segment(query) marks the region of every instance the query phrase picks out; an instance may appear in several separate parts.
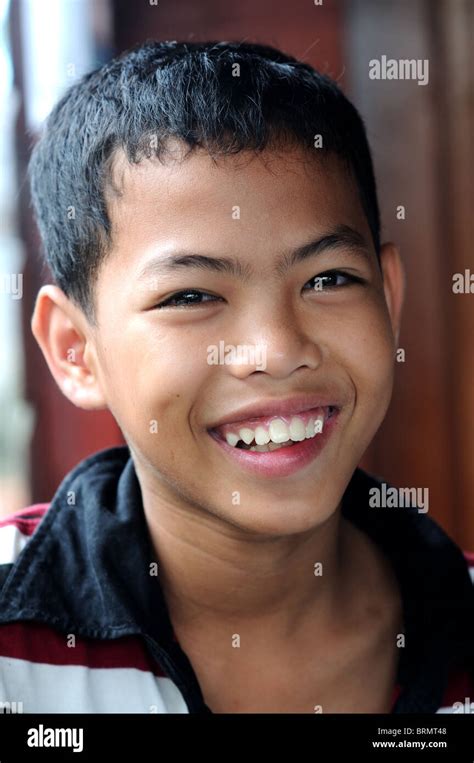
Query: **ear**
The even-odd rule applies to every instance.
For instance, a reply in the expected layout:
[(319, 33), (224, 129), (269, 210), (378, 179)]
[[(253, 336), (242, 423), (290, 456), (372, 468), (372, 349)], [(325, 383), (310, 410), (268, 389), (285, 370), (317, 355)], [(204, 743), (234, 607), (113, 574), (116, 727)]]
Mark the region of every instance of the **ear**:
[(393, 332), (397, 346), (399, 337), (400, 329), (401, 316), (405, 292), (405, 273), (399, 250), (392, 242), (382, 244), (380, 252), (380, 262), (383, 278), (383, 285), (385, 298), (389, 313)]
[(59, 387), (68, 399), (77, 407), (89, 410), (106, 408), (107, 404), (100, 384), (97, 372), (99, 368), (93, 340), (93, 328), (83, 313), (64, 293), (60, 288), (54, 285), (46, 285), (39, 290), (31, 322), (31, 329), (42, 351), (51, 373)]

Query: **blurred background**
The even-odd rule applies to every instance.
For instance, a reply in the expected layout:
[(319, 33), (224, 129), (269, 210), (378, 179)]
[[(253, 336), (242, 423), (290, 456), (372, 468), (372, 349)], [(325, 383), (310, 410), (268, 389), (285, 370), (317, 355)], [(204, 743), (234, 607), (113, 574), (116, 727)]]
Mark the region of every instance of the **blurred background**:
[[(236, 4), (213, 0), (51, 0), (0, 0), (0, 277), (0, 518), (32, 503), (49, 501), (66, 473), (84, 457), (100, 449), (124, 442), (119, 429), (109, 413), (89, 413), (75, 408), (57, 389), (29, 328), (37, 289), (48, 280), (48, 271), (40, 259), (38, 235), (32, 219), (26, 173), (30, 151), (44, 119), (65, 89), (78, 77), (142, 40), (241, 40), (270, 44), (307, 62), (336, 79), (360, 111), (366, 123), (376, 168), (384, 236), (399, 243), (407, 272), (407, 290), (394, 397), (388, 416), (360, 465), (397, 486), (429, 488), (430, 513), (463, 548), (474, 550), (474, 293), (453, 293), (453, 275), (474, 273), (472, 200), (473, 195), (473, 54), (474, 2), (467, 0), (242, 0)], [(429, 59), (429, 82), (425, 86), (409, 80), (370, 80), (369, 60), (383, 56), (396, 59)]]

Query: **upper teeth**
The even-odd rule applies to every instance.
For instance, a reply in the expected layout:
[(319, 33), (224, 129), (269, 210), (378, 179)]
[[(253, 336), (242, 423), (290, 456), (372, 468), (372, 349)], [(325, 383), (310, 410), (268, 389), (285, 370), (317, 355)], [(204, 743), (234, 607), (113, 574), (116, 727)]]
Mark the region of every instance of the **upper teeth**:
[(257, 445), (265, 445), (271, 442), (278, 444), (291, 440), (296, 442), (313, 437), (318, 433), (322, 432), (325, 418), (324, 413), (318, 415), (309, 419), (306, 424), (300, 417), (296, 416), (292, 417), (289, 426), (283, 419), (279, 418), (272, 419), (267, 430), (262, 424), (253, 429), (248, 427), (243, 427), (238, 430), (238, 434), (231, 432), (226, 433), (225, 437), (228, 444), (234, 447), (238, 445), (239, 439), (248, 445), (254, 440)]

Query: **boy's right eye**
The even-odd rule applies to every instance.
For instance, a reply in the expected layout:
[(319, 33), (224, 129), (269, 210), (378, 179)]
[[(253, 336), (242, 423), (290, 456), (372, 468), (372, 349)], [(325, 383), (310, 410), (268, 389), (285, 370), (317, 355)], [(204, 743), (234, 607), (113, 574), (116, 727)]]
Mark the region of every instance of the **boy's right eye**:
[[(200, 297), (210, 297), (212, 302), (213, 301), (220, 298), (205, 292), (193, 289), (183, 290), (169, 297), (164, 301), (155, 306), (155, 309), (161, 309), (165, 307), (183, 307), (198, 306), (210, 300), (201, 301)], [(189, 298), (190, 301), (185, 301)], [(179, 302), (182, 304), (175, 304)]]

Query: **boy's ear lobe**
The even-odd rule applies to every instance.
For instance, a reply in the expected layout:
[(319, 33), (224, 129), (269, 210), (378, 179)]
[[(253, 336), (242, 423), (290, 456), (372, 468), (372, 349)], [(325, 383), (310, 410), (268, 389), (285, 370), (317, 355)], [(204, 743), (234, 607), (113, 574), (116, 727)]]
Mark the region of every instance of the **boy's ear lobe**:
[(107, 407), (97, 372), (98, 366), (94, 345), (91, 340), (92, 328), (82, 312), (64, 293), (60, 288), (54, 285), (46, 285), (41, 288), (37, 297), (31, 323), (31, 329), (42, 351), (51, 373), (63, 393), (76, 406), (87, 410), (102, 409)]
[(389, 242), (382, 245), (380, 251), (380, 261), (383, 277), (383, 285), (385, 297), (397, 346), (399, 337), (402, 310), (405, 292), (405, 273), (399, 250), (393, 243)]

